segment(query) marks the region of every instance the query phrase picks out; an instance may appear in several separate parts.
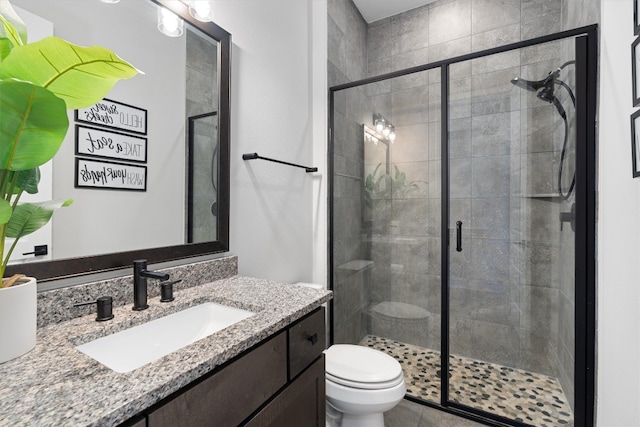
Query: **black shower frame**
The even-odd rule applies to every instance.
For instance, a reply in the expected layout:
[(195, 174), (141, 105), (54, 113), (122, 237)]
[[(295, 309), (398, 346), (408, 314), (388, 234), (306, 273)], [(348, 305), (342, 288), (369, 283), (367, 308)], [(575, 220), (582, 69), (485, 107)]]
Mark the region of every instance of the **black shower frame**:
[[(596, 132), (598, 40), (598, 25), (594, 24), (464, 55), (335, 86), (329, 88), (328, 169), (329, 176), (328, 189), (328, 267), (329, 289), (334, 290), (334, 261), (333, 257), (334, 229), (334, 204), (333, 200), (334, 184), (334, 92), (432, 69), (441, 68), (441, 187), (442, 193), (441, 236), (449, 236), (449, 172), (448, 141), (449, 65), (495, 54), (574, 37), (576, 50), (576, 140), (585, 142), (576, 146), (575, 225), (575, 329), (574, 422), (575, 427), (589, 427), (594, 426), (596, 282), (595, 270), (596, 218)], [(524, 426), (528, 425), (449, 401), (449, 386), (448, 375), (441, 375), (441, 400), (440, 405), (407, 396), (409, 400), (469, 419), (497, 426)], [(449, 285), (449, 239), (442, 238), (441, 282), (442, 295), (441, 372), (449, 372)], [(333, 301), (329, 305), (330, 325), (330, 343), (334, 344)]]

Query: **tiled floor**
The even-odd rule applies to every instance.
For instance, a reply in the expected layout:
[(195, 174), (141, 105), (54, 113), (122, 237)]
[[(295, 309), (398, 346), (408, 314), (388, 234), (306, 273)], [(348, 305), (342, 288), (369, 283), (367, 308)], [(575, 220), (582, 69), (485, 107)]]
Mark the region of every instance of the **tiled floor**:
[(392, 409), (384, 414), (385, 423), (385, 427), (482, 427), (484, 424), (477, 423), (433, 408), (409, 401), (405, 399)]
[[(502, 416), (540, 427), (553, 427), (573, 424), (572, 414), (558, 381), (554, 378), (517, 369), (452, 355), (450, 363), (450, 396), (453, 401)], [(361, 344), (386, 352), (398, 360), (403, 366), (408, 395), (437, 403), (440, 401), (440, 352), (370, 335), (362, 340)]]

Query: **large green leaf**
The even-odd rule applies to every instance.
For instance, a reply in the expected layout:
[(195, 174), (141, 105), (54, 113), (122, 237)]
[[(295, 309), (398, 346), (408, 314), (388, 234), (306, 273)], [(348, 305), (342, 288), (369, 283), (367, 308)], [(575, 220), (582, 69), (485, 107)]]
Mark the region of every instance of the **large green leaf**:
[(0, 199), (0, 225), (5, 224), (10, 220), (12, 214), (12, 210), (11, 206), (9, 202), (3, 199)]
[(13, 214), (7, 225), (6, 237), (13, 238), (19, 238), (29, 234), (43, 227), (51, 218), (54, 211), (62, 207), (68, 206), (73, 202), (72, 198), (65, 201), (52, 201), (37, 203), (26, 203), (18, 205), (14, 210)]
[(23, 170), (32, 169), (45, 163), (54, 157), (63, 141), (68, 128), (68, 119), (64, 101), (54, 95), (48, 90), (30, 83), (10, 80), (0, 82), (0, 109), (2, 113), (0, 117), (0, 168), (12, 170)]
[(19, 171), (9, 171), (9, 180), (14, 182), (14, 187), (13, 194), (17, 194), (21, 191), (24, 191), (29, 194), (38, 194), (38, 185), (40, 181), (41, 175), (38, 167), (32, 169)]
[(38, 191), (38, 186), (41, 177), (40, 170), (38, 167), (32, 169), (19, 171), (11, 171), (3, 169), (0, 169), (0, 177), (6, 177), (5, 197), (12, 190), (11, 194), (14, 195), (24, 191), (30, 194), (36, 194)]
[(83, 108), (94, 104), (104, 98), (118, 80), (132, 77), (139, 72), (132, 65), (118, 57), (115, 53), (108, 49), (99, 46), (87, 47), (78, 46), (56, 37), (48, 37), (37, 42), (15, 47), (4, 60), (0, 69), (0, 79), (15, 78), (28, 81), (47, 88), (66, 102), (67, 108), (72, 109)]
[(22, 20), (16, 13), (8, 0), (0, 0), (0, 64), (14, 46), (21, 45), (27, 43), (27, 29), (25, 24)]

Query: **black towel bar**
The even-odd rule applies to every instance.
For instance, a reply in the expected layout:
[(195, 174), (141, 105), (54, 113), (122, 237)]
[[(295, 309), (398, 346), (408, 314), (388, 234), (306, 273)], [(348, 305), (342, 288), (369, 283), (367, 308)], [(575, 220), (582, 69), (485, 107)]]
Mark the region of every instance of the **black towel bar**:
[(296, 164), (283, 161), (265, 157), (258, 155), (258, 153), (247, 153), (242, 155), (243, 160), (249, 160), (260, 159), (273, 162), (287, 165), (291, 166), (305, 169), (307, 173), (319, 171), (317, 167), (309, 167)]

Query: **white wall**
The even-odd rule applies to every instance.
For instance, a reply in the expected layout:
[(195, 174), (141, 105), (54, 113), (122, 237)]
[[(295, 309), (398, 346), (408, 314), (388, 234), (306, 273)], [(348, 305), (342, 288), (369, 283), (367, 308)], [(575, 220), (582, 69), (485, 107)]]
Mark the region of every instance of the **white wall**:
[(328, 51), (328, 21), (327, 0), (322, 0), (311, 1), (313, 14), (311, 22), (313, 26), (313, 39), (311, 45), (313, 55), (312, 59), (313, 129), (313, 161), (323, 172), (321, 177), (314, 179), (312, 197), (312, 231), (313, 249), (312, 282), (327, 285), (328, 281), (328, 218), (327, 194), (328, 190), (328, 135), (327, 131), (328, 121), (328, 81), (327, 77)]
[(631, 179), (630, 116), (635, 109), (631, 107), (631, 44), (634, 40), (632, 0), (602, 0), (601, 6), (599, 118), (598, 165), (597, 293), (597, 425), (604, 427), (628, 427), (640, 425), (640, 183), (640, 179)]
[[(223, 0), (215, 3), (216, 22), (232, 34), (231, 122), (231, 177), (230, 252), (239, 256), (239, 274), (289, 282), (312, 280), (313, 235), (312, 216), (312, 183), (322, 180), (326, 172), (322, 166), (318, 174), (307, 174), (304, 170), (261, 160), (242, 161), (242, 153), (258, 152), (260, 155), (313, 167), (314, 123), (312, 82), (314, 78), (312, 67), (312, 0)], [(326, 214), (319, 222), (326, 223)]]

